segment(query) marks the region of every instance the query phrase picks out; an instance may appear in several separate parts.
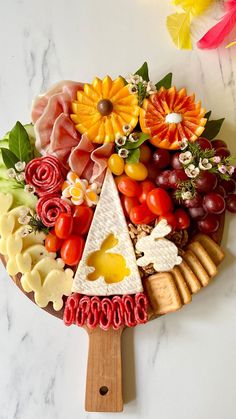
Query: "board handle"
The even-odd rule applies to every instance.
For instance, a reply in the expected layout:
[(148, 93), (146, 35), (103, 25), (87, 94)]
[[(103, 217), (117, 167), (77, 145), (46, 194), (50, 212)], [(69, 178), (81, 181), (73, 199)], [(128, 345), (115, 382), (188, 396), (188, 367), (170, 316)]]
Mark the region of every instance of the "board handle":
[(91, 412), (121, 412), (123, 409), (122, 384), (122, 372), (121, 349), (121, 336), (123, 331), (123, 327), (117, 330), (111, 328), (106, 331), (102, 330), (99, 326), (94, 329), (87, 329), (89, 340), (89, 348), (87, 368), (86, 393), (85, 402), (85, 410)]

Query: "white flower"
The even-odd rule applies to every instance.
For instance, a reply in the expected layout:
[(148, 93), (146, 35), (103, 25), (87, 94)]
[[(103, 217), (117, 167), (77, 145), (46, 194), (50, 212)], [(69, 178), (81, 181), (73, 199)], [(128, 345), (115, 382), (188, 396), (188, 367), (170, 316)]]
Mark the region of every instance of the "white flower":
[(227, 169), (225, 165), (221, 164), (222, 165), (218, 165), (218, 169), (220, 173), (225, 174), (227, 171)]
[(31, 185), (27, 185), (29, 184), (25, 185), (24, 189), (25, 191), (33, 194), (35, 191), (35, 187)]
[(7, 177), (10, 179), (14, 179), (16, 176), (16, 172), (14, 168), (9, 168), (7, 171)]
[(143, 78), (140, 76), (136, 74), (130, 74), (127, 79), (126, 79), (128, 83), (136, 85), (141, 82), (143, 82)]
[(234, 173), (235, 169), (235, 167), (233, 166), (229, 166), (227, 169), (228, 174), (231, 175)]
[(182, 153), (179, 155), (179, 160), (182, 164), (186, 165), (190, 163), (192, 160), (192, 153), (190, 151), (186, 151), (188, 152)]
[(200, 158), (199, 163), (199, 168), (202, 170), (208, 170), (212, 168), (212, 165), (207, 158)]
[(136, 85), (130, 84), (129, 87), (129, 92), (132, 94), (136, 94), (138, 91), (138, 89)]
[(186, 175), (190, 178), (196, 178), (199, 174), (200, 172), (199, 168), (195, 167), (195, 165), (194, 164), (190, 164), (185, 170)]
[(126, 136), (119, 136), (115, 139), (115, 143), (119, 146), (123, 146), (126, 142), (126, 138), (127, 140)]
[(21, 172), (25, 170), (26, 163), (24, 162), (18, 161), (15, 165), (15, 169), (19, 172)]
[(139, 136), (135, 133), (131, 133), (133, 134), (130, 134), (128, 138), (129, 138), (129, 141), (134, 143), (138, 141), (139, 140)]
[(181, 198), (184, 200), (188, 200), (192, 199), (193, 196), (191, 192), (189, 191), (183, 191), (181, 194)]
[(25, 173), (23, 172), (16, 174), (16, 179), (19, 183), (20, 182), (24, 181), (25, 177)]
[(127, 149), (122, 148), (122, 150), (121, 148), (118, 152), (118, 155), (123, 158), (126, 158), (128, 156), (129, 152)]
[(188, 142), (187, 138), (183, 138), (181, 141), (180, 145), (180, 149), (183, 150), (185, 150), (188, 146)]
[(27, 236), (32, 233), (33, 230), (32, 229), (30, 226), (26, 226), (20, 230), (19, 234), (22, 238)]
[(123, 130), (123, 131), (126, 135), (130, 133), (131, 129), (131, 125), (129, 124), (125, 124), (125, 126), (124, 124), (122, 128)]
[(219, 156), (214, 156), (211, 160), (215, 163), (220, 163), (221, 159), (221, 157)]
[(156, 92), (157, 90), (155, 84), (151, 81), (150, 81), (147, 83), (146, 92), (150, 95)]
[(18, 219), (19, 224), (21, 224), (25, 225), (29, 224), (31, 218), (29, 214), (28, 216), (27, 214), (23, 216), (20, 216)]

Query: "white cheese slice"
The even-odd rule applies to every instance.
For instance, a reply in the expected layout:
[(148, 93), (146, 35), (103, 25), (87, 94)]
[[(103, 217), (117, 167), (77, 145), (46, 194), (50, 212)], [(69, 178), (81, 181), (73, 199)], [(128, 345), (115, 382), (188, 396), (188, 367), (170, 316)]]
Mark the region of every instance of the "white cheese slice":
[[(143, 291), (142, 283), (137, 265), (135, 254), (132, 242), (130, 238), (127, 225), (116, 186), (112, 175), (109, 169), (107, 170), (100, 197), (88, 235), (85, 246), (82, 258), (80, 262), (73, 282), (72, 291), (88, 295), (103, 295), (126, 294), (134, 294)], [(129, 274), (120, 282), (108, 283), (105, 281), (104, 276), (100, 276), (97, 280), (88, 280), (88, 274), (94, 272), (95, 268), (87, 265), (87, 260), (92, 253), (100, 250), (102, 244), (107, 237), (113, 234), (118, 241), (117, 245), (108, 252), (121, 255), (125, 260), (126, 265), (129, 270)]]

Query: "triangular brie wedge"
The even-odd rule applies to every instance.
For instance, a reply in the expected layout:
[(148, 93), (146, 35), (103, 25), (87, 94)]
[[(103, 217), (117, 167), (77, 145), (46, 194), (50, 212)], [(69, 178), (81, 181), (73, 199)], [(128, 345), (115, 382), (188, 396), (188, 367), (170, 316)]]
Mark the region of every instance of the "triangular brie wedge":
[[(137, 265), (134, 248), (132, 243), (116, 186), (111, 172), (108, 168), (103, 185), (99, 201), (96, 208), (94, 216), (87, 238), (82, 258), (80, 262), (73, 282), (72, 291), (87, 295), (99, 295), (101, 296), (119, 294), (134, 294), (143, 291), (142, 283)], [(114, 261), (121, 261), (121, 266), (126, 274), (119, 282), (111, 282), (102, 276), (91, 275), (97, 270), (87, 261), (91, 261), (91, 255), (97, 254), (105, 240), (112, 235), (117, 239), (115, 246), (103, 251), (118, 257)], [(112, 263), (112, 259), (106, 253), (105, 264), (110, 258)], [(111, 263), (110, 270), (114, 269)], [(94, 277), (97, 278), (92, 280), (88, 278)], [(114, 272), (115, 277), (117, 272)]]

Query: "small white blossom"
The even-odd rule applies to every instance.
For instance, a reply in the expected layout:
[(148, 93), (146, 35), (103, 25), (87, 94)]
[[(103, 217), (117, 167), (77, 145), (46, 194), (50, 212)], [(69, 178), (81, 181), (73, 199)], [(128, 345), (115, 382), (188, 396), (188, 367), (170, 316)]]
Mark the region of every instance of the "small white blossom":
[(23, 172), (25, 169), (26, 163), (24, 162), (18, 161), (15, 165), (15, 169), (19, 172)]
[(95, 182), (94, 181), (91, 185), (90, 183), (89, 189), (93, 191), (97, 194), (100, 194), (101, 190), (101, 188), (99, 184)]
[(7, 177), (10, 179), (14, 179), (16, 176), (16, 172), (14, 168), (9, 168), (7, 171)]
[(126, 136), (119, 136), (115, 139), (115, 143), (119, 146), (123, 146), (126, 142), (126, 138), (127, 140)]
[(191, 152), (189, 151), (184, 152), (186, 153), (181, 153), (179, 156), (179, 160), (182, 164), (186, 165), (190, 163), (191, 162), (193, 157)]
[(35, 187), (31, 185), (27, 184), (24, 188), (25, 192), (28, 192), (33, 194), (35, 191)]
[(143, 82), (143, 78), (140, 76), (136, 74), (130, 74), (127, 79), (127, 82), (131, 84), (136, 85), (141, 82)]
[(130, 133), (131, 129), (131, 125), (129, 124), (125, 124), (125, 126), (124, 124), (122, 128), (123, 130), (123, 131), (126, 135)]
[(32, 229), (30, 226), (26, 226), (20, 230), (19, 234), (22, 238), (27, 236), (32, 233), (33, 230)]
[(181, 141), (180, 145), (180, 149), (183, 150), (185, 150), (188, 146), (188, 142), (187, 138), (183, 138)]
[(129, 152), (127, 149), (122, 148), (122, 150), (121, 148), (118, 152), (118, 155), (123, 158), (126, 158), (128, 156)]
[(157, 90), (155, 84), (151, 81), (150, 81), (147, 83), (146, 92), (150, 95), (156, 92)]
[(218, 165), (218, 169), (220, 173), (225, 174), (227, 171), (227, 169), (225, 165), (221, 164), (222, 165)]
[(190, 178), (195, 178), (199, 175), (200, 171), (200, 169), (196, 167), (195, 166), (194, 164), (190, 164), (185, 170), (186, 175)]
[(132, 94), (136, 94), (138, 91), (138, 89), (136, 85), (130, 84), (129, 87), (129, 92)]
[(199, 163), (199, 168), (202, 170), (208, 170), (212, 168), (212, 165), (207, 158), (200, 158)]
[(227, 169), (228, 174), (231, 175), (234, 173), (235, 169), (235, 167), (233, 166), (229, 166)]
[(128, 136), (130, 137), (128, 137), (130, 142), (134, 143), (138, 141), (139, 139), (138, 135), (135, 133), (133, 133)]
[(31, 218), (29, 214), (28, 216), (27, 214), (23, 216), (20, 216), (18, 219), (19, 224), (21, 224), (25, 225), (29, 224)]
[(25, 177), (25, 173), (23, 172), (16, 174), (16, 179), (19, 183), (20, 182), (24, 181)]
[(184, 200), (188, 200), (192, 199), (193, 196), (191, 192), (189, 191), (183, 191), (181, 194), (181, 198)]
[(221, 159), (221, 157), (219, 156), (214, 156), (213, 158), (212, 156), (212, 160), (211, 158), (212, 162), (216, 163), (220, 163)]

